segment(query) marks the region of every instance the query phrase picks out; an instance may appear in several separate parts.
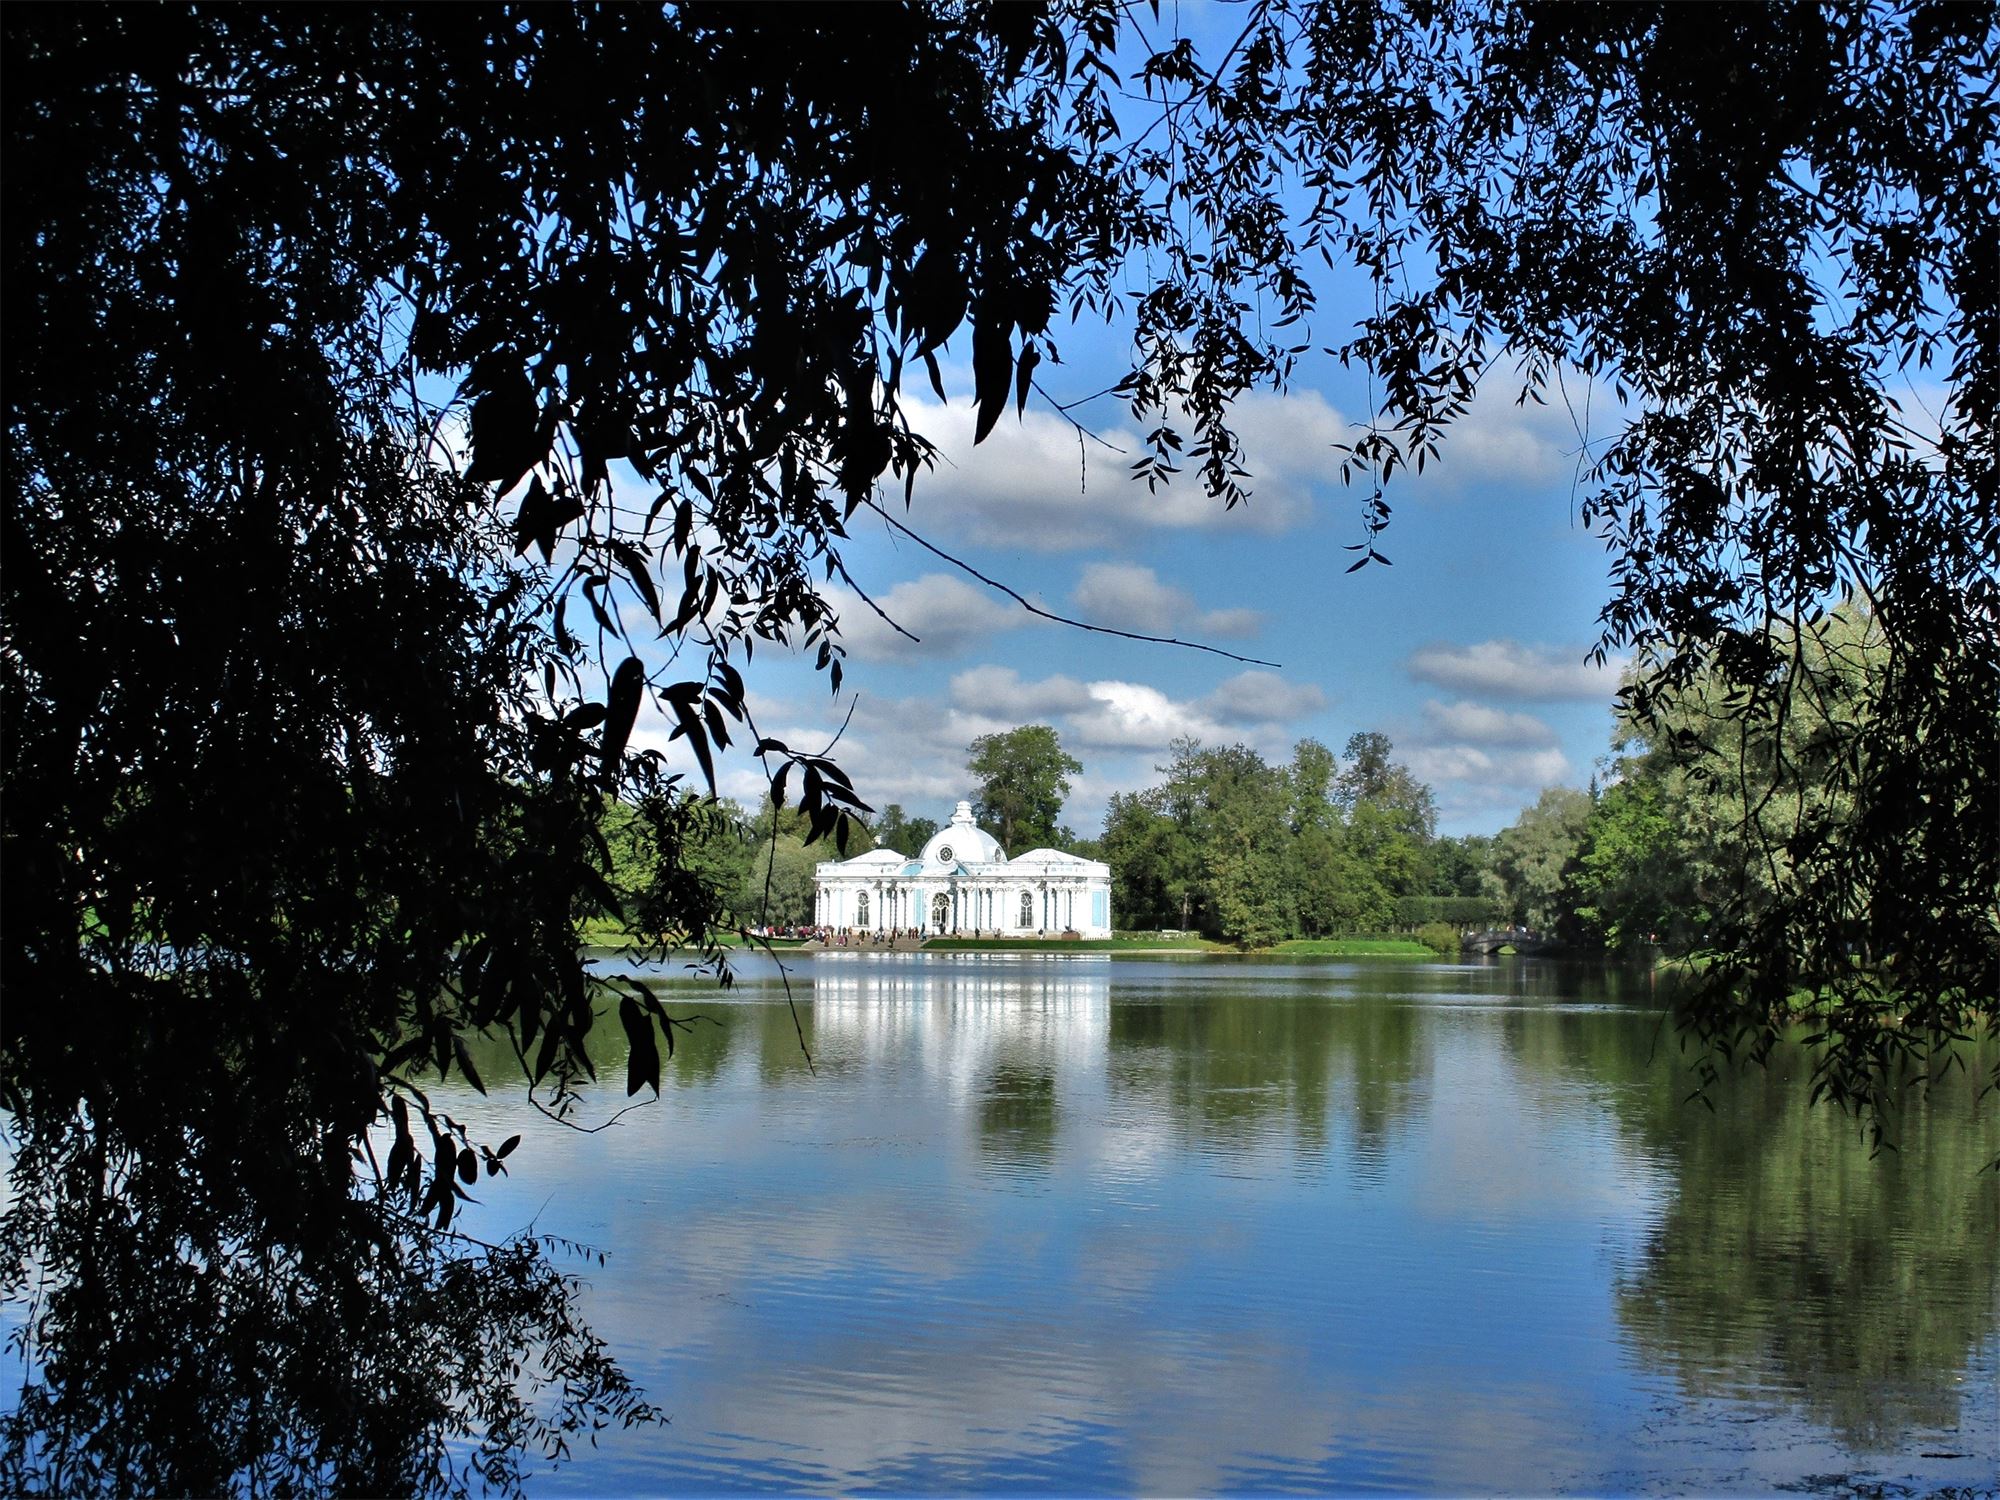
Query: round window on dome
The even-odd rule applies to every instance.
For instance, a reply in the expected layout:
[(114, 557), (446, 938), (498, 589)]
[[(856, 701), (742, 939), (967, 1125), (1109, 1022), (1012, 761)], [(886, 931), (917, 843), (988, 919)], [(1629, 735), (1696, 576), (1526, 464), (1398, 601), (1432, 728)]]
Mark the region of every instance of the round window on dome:
[(953, 858), (953, 851), (950, 845), (943, 845), (938, 848), (937, 855), (938, 859), (942, 862), (951, 862)]

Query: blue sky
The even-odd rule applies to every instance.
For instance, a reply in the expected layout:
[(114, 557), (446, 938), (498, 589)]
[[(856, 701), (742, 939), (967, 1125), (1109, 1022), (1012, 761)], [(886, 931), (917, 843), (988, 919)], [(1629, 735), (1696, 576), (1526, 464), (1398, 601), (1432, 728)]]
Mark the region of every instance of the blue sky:
[[(1124, 473), (1141, 448), (1128, 414), (1109, 397), (1075, 413), (1117, 453), (1086, 439), (1041, 402), (973, 448), (969, 373), (946, 364), (947, 405), (926, 393), (908, 404), (913, 425), (940, 446), (941, 463), (918, 481), (908, 524), (941, 547), (1053, 610), (1121, 629), (1200, 640), (1275, 667), (1049, 625), (862, 512), (845, 558), (856, 582), (919, 642), (897, 636), (855, 595), (835, 589), (850, 657), (839, 700), (805, 659), (762, 651), (748, 677), (759, 731), (805, 749), (821, 750), (854, 709), (836, 753), (866, 801), (940, 819), (971, 789), (963, 763), (973, 737), (1024, 723), (1051, 723), (1082, 766), (1065, 817), (1079, 835), (1099, 832), (1108, 796), (1153, 784), (1170, 740), (1187, 733), (1209, 744), (1246, 743), (1279, 761), (1306, 735), (1339, 750), (1353, 732), (1380, 729), (1438, 794), (1441, 832), (1494, 832), (1550, 784), (1582, 785), (1607, 746), (1617, 669), (1586, 662), (1608, 587), (1605, 551), (1576, 521), (1579, 421), (1566, 406), (1516, 406), (1513, 386), (1496, 377), (1447, 444), (1442, 464), (1391, 482), (1395, 518), (1380, 547), (1395, 565), (1345, 572), (1361, 532), (1360, 494), (1340, 482), (1334, 448), (1368, 412), (1367, 391), (1325, 355), (1282, 393), (1249, 396), (1235, 413), (1254, 479), (1249, 507), (1225, 512), (1189, 474), (1152, 494)], [(1115, 380), (1118, 349), (1101, 329), (1067, 330), (1063, 365), (1040, 372), (1052, 396), (1066, 402)], [(753, 802), (764, 784), (754, 763), (736, 760), (719, 777), (723, 793)], [(1324, 344), (1343, 334), (1338, 308), (1323, 307), (1314, 335)], [(665, 746), (665, 723), (649, 714), (635, 741)], [(883, 502), (903, 516), (899, 486)]]

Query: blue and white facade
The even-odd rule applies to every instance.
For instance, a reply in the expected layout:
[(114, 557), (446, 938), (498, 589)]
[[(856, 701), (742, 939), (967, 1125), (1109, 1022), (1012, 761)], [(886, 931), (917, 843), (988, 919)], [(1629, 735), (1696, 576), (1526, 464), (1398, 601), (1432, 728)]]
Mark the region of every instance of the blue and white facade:
[(1108, 938), (1111, 934), (1110, 871), (1106, 864), (1048, 848), (1030, 850), (1010, 860), (996, 839), (975, 824), (969, 801), (959, 801), (951, 819), (913, 860), (893, 850), (877, 849), (848, 860), (823, 862), (816, 870), (816, 921), (820, 926), (874, 933), (922, 931), (929, 935)]

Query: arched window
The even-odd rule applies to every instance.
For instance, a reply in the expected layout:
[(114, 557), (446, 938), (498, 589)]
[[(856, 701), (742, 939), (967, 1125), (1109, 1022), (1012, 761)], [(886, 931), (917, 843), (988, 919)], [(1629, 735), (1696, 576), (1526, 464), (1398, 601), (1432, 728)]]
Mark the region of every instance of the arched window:
[(857, 897), (857, 918), (856, 925), (863, 928), (869, 927), (870, 921), (870, 898), (868, 893), (862, 892)]
[(949, 899), (944, 893), (934, 895), (931, 905), (933, 926), (940, 934), (947, 929), (950, 911)]
[(1025, 929), (1034, 925), (1034, 913), (1032, 892), (1023, 891), (1020, 898), (1019, 917), (1019, 927)]

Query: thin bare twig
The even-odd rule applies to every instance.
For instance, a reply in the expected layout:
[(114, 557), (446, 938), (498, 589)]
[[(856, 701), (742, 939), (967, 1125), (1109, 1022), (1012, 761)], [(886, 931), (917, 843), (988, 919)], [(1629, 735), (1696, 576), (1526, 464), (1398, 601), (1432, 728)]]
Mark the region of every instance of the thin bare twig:
[(1280, 668), (1281, 663), (1247, 656), (1202, 643), (1124, 630), (1083, 621), (1052, 612), (1033, 603), (1013, 588), (986, 575), (968, 563), (937, 546), (894, 517), (876, 501), (871, 499), (864, 502), (894, 528), (928, 551), (991, 588), (1013, 599), (1031, 614), (1050, 621), (1089, 632), (1149, 643), (1168, 645), (1215, 655), (1249, 665)]
[(833, 559), (834, 566), (842, 579), (865, 604), (892, 629), (913, 643), (921, 644), (921, 639), (899, 624), (856, 582), (842, 560), (835, 555)]

